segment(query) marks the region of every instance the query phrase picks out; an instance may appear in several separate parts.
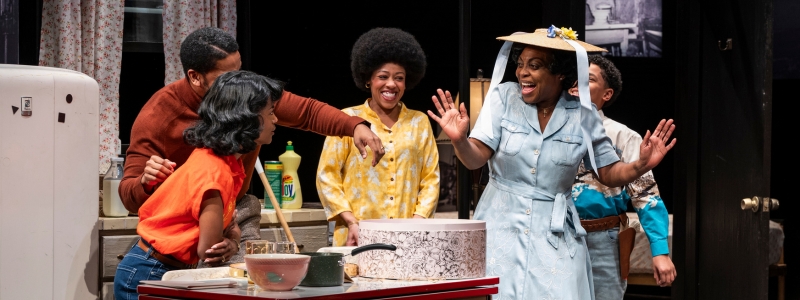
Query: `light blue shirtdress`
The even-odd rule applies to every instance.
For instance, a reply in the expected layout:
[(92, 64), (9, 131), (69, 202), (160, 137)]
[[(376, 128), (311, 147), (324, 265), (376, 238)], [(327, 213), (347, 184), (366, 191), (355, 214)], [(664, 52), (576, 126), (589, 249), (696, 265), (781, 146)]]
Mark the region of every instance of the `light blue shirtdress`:
[(491, 118), (479, 116), (475, 128), (493, 128), (493, 138), (475, 129), (470, 136), (485, 144), (495, 152), (489, 160), (490, 180), (476, 208), (474, 218), (486, 221), (487, 231), (487, 276), (500, 276), (499, 294), (492, 299), (594, 299), (590, 262), (584, 239), (586, 232), (580, 225), (578, 214), (572, 200), (571, 189), (581, 159), (589, 166), (589, 159), (586, 142), (592, 142), (597, 167), (601, 168), (618, 161), (619, 159), (595, 109), (588, 117), (592, 126), (586, 130), (593, 141), (584, 141), (580, 125), (580, 101), (563, 91), (544, 133), (540, 131), (536, 105), (528, 105), (522, 100), (519, 83), (508, 82), (498, 85), (500, 100), (486, 103), (484, 109), (491, 105)]

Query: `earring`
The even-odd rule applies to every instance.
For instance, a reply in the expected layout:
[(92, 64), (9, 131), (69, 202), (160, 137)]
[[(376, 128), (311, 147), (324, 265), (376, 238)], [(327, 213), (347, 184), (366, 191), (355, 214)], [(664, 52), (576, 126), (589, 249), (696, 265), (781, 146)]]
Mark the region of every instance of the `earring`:
[(370, 88), (370, 84), (368, 81), (365, 85), (365, 86), (368, 90)]

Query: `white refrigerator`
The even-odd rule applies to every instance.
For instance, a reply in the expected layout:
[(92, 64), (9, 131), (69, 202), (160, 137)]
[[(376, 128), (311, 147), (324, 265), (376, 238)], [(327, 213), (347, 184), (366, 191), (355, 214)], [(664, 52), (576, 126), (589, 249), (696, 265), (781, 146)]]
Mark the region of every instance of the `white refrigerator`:
[(99, 112), (99, 88), (96, 81), (82, 73), (58, 68), (0, 64), (0, 299), (96, 299), (99, 285), (98, 224)]

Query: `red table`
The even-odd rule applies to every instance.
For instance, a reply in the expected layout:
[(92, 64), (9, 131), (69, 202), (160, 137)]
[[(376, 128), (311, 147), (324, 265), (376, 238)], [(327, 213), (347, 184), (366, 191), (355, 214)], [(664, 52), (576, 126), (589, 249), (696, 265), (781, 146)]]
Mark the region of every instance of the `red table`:
[(355, 283), (346, 283), (342, 286), (332, 287), (307, 287), (299, 286), (292, 291), (284, 292), (273, 292), (263, 290), (251, 284), (247, 289), (241, 288), (230, 288), (190, 290), (170, 288), (148, 285), (139, 285), (137, 290), (140, 294), (139, 299), (199, 299), (242, 299), (277, 300), (300, 299), (308, 300), (317, 299), (374, 299), (378, 298), (387, 299), (480, 299), (498, 292), (499, 277), (484, 277), (475, 279), (428, 281), (381, 280), (361, 278), (357, 278)]

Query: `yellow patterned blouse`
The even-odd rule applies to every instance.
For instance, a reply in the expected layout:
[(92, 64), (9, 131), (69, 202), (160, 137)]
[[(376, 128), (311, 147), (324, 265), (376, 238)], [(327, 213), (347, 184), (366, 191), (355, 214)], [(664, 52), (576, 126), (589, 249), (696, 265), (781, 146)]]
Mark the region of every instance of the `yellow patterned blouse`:
[(368, 157), (363, 160), (351, 137), (327, 137), (324, 146), (318, 167), (317, 189), (328, 219), (336, 222), (333, 246), (345, 246), (348, 230), (344, 221), (338, 214), (347, 211), (351, 211), (358, 220), (371, 219), (412, 218), (414, 214), (427, 218), (432, 217), (438, 202), (440, 177), (438, 163), (439, 157), (437, 148), (430, 123), (426, 114), (419, 111), (409, 109), (400, 101), (401, 109), (397, 122), (390, 128), (383, 124), (376, 113), (369, 108), (369, 98), (363, 105), (342, 109), (346, 114), (363, 118), (372, 124), (371, 128), (385, 145), (385, 155), (375, 167), (371, 166), (373, 152), (369, 151)]

